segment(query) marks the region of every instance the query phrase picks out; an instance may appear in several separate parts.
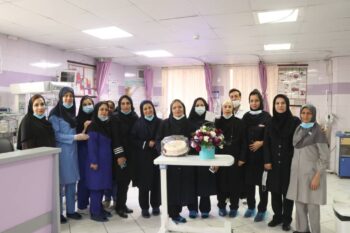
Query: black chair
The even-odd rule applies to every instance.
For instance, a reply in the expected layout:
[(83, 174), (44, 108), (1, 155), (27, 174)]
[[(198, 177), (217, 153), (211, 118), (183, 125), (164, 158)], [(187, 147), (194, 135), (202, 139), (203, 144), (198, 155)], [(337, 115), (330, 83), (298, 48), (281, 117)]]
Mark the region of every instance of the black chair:
[(8, 138), (0, 138), (0, 153), (4, 153), (14, 151), (14, 148), (11, 142)]

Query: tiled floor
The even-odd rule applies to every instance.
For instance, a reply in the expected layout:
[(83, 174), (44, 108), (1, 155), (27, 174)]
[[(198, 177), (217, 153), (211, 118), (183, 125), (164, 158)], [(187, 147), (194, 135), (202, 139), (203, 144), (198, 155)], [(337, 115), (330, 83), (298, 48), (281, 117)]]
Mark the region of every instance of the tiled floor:
[[(90, 220), (88, 215), (84, 215), (84, 219), (79, 221), (70, 220), (69, 223), (61, 225), (61, 232), (64, 233), (133, 233), (157, 233), (160, 225), (160, 217), (152, 217), (148, 219), (144, 219), (141, 215), (139, 206), (138, 205), (138, 192), (137, 188), (130, 188), (128, 195), (128, 207), (133, 209), (134, 213), (130, 215), (128, 219), (123, 219), (116, 215), (113, 216), (108, 223), (98, 223)], [(343, 196), (350, 195), (350, 179), (339, 179), (336, 175), (328, 174), (328, 204), (321, 207), (321, 225), (322, 233), (335, 233), (335, 219), (332, 208), (333, 198), (338, 195)], [(235, 233), (282, 232), (280, 225), (274, 228), (267, 227), (267, 223), (271, 220), (273, 214), (270, 203), (268, 209), (268, 215), (265, 222), (258, 223), (254, 223), (252, 219), (245, 219), (242, 216), (247, 207), (245, 205), (241, 205), (238, 217), (233, 219), (225, 218), (226, 220), (230, 221)], [(191, 226), (223, 226), (223, 222), (224, 218), (218, 216), (216, 204), (216, 197), (212, 196), (212, 209), (210, 218), (205, 220), (198, 218), (194, 220), (187, 218), (188, 222)], [(188, 217), (188, 211), (185, 206), (183, 209), (182, 215)], [(294, 221), (291, 226), (294, 227)]]

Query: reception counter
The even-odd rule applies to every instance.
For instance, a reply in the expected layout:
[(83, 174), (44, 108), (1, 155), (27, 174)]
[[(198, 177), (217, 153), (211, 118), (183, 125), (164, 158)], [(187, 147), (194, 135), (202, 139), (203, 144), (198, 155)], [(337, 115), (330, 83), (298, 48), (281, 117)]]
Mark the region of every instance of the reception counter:
[(29, 232), (42, 233), (60, 233), (59, 190), (59, 173), (58, 155), (61, 149), (57, 148), (42, 147), (33, 149), (23, 150), (0, 154), (0, 232), (11, 233)]

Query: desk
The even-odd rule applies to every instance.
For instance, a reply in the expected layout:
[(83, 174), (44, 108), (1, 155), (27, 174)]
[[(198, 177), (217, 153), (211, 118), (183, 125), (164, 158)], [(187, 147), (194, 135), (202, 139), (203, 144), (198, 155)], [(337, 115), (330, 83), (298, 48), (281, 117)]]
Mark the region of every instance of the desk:
[(161, 221), (161, 225), (159, 233), (164, 233), (168, 231), (192, 232), (205, 233), (232, 233), (231, 225), (229, 221), (225, 221), (223, 228), (213, 227), (200, 228), (200, 229), (194, 227), (186, 226), (186, 224), (176, 224), (172, 221), (169, 220), (168, 213), (167, 190), (167, 165), (188, 166), (231, 166), (234, 162), (234, 158), (230, 155), (226, 155), (222, 154), (220, 155), (215, 155), (215, 159), (209, 160), (200, 160), (199, 156), (170, 157), (166, 157), (162, 155), (154, 160), (154, 164), (158, 165), (160, 166), (161, 180), (161, 198), (162, 204)]

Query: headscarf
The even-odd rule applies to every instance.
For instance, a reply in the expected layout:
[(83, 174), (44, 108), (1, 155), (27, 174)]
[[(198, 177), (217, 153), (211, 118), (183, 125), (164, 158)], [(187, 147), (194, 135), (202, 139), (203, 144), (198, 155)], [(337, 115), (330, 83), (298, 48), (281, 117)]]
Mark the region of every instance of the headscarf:
[(131, 107), (131, 113), (134, 112), (135, 109), (133, 103), (132, 99), (128, 95), (124, 95), (120, 97), (118, 101), (118, 106), (117, 106), (115, 111), (122, 114), (121, 109), (121, 103), (124, 98), (128, 99), (129, 103), (130, 101)]
[(152, 106), (153, 110), (154, 117), (157, 118), (157, 116), (155, 108), (153, 103), (151, 102), (153, 101), (145, 100), (141, 102), (140, 107), (140, 113), (142, 118), (146, 117), (145, 116), (143, 112), (143, 108), (145, 104), (150, 104)]
[[(186, 109), (184, 104), (181, 100), (177, 99), (176, 99), (171, 102), (170, 109), (169, 120), (171, 127), (171, 131), (172, 131), (174, 135), (185, 135), (187, 136), (189, 129), (187, 129), (189, 125), (186, 116)], [(177, 102), (181, 104), (183, 108), (183, 112), (184, 116), (182, 119), (178, 120), (175, 119), (172, 112), (172, 106)]]
[(304, 104), (300, 110), (300, 116), (302, 111), (302, 110), (306, 108), (310, 110), (312, 114), (312, 118), (310, 122), (316, 122), (316, 109), (314, 105), (310, 104), (305, 104), (305, 106)]
[(261, 93), (256, 89), (255, 89), (250, 93), (249, 98), (249, 102), (252, 95), (257, 95), (260, 101), (260, 105), (258, 109), (253, 110), (252, 108), (251, 111), (256, 111), (261, 110), (262, 112), (256, 115), (254, 115), (249, 112), (246, 113), (243, 117), (244, 122), (245, 122), (247, 127), (252, 126), (254, 126), (263, 122), (267, 122), (268, 118), (270, 118), (270, 115), (266, 112), (264, 111), (263, 100)]
[[(276, 95), (273, 101), (273, 116), (271, 120), (272, 124), (272, 129), (276, 132), (277, 132), (279, 136), (284, 137), (288, 137), (292, 134), (293, 134), (295, 129), (294, 118), (290, 110), (290, 104), (289, 99), (286, 95), (282, 94), (277, 94), (279, 95)], [(286, 111), (282, 113), (278, 113), (276, 110), (275, 105), (278, 98), (283, 98), (286, 104)]]
[(94, 102), (91, 96), (86, 95), (84, 96), (83, 96), (80, 102), (80, 104), (78, 114), (76, 119), (77, 121), (77, 132), (80, 133), (83, 131), (84, 127), (84, 122), (90, 120), (91, 120), (93, 113), (94, 112), (92, 112), (88, 114), (83, 111), (83, 102), (87, 99), (91, 100), (93, 106), (94, 106)]
[(259, 108), (254, 110), (250, 108), (250, 110), (255, 111), (260, 110), (264, 110), (264, 103), (263, 98), (259, 90), (255, 89), (249, 94), (249, 98), (248, 100), (250, 103), (250, 97), (253, 95), (257, 95), (260, 101), (260, 105)]
[(188, 119), (192, 121), (197, 121), (197, 122), (199, 121), (204, 123), (205, 115), (206, 115), (205, 113), (201, 115), (199, 115), (195, 112), (195, 108), (197, 103), (197, 101), (201, 100), (204, 104), (206, 112), (207, 111), (209, 110), (209, 106), (205, 99), (201, 97), (197, 98), (196, 98), (193, 103)]
[(106, 105), (108, 110), (108, 103), (105, 101), (101, 101), (94, 106), (94, 110), (92, 114), (92, 121), (88, 128), (88, 131), (91, 132), (91, 131), (100, 133), (105, 136), (109, 138), (111, 138), (111, 131), (110, 120), (102, 121), (98, 118), (98, 113), (99, 109), (102, 105)]
[[(65, 121), (69, 123), (71, 128), (76, 128), (77, 124), (76, 123), (76, 116), (75, 118), (76, 111), (76, 107), (75, 100), (74, 91), (72, 88), (68, 87), (64, 87), (60, 90), (59, 95), (59, 101), (56, 106), (52, 109), (49, 115), (50, 118), (53, 115), (63, 118)], [(69, 92), (73, 94), (73, 106), (69, 109), (65, 108), (63, 105), (63, 96)]]

